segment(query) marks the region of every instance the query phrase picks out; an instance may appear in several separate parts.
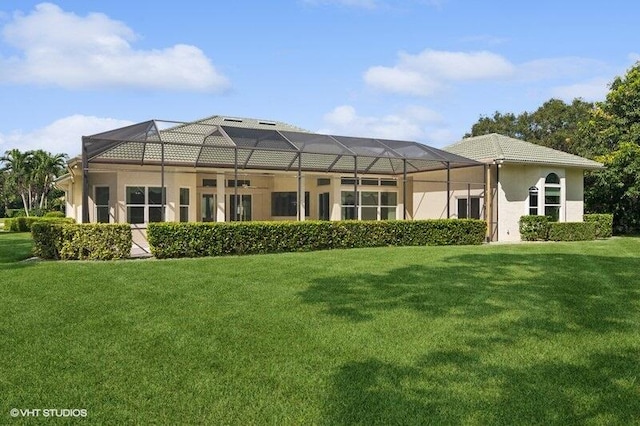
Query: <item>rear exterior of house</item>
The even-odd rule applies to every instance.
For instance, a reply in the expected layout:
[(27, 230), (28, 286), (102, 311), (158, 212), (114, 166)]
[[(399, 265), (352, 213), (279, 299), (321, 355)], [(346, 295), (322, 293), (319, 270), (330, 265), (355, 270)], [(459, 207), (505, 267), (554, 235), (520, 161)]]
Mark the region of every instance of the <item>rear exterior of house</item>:
[[(79, 222), (130, 223), (134, 230), (144, 230), (149, 221), (208, 222), (286, 220), (370, 220), (468, 218), (485, 219), (488, 224), (488, 241), (519, 240), (518, 219), (524, 214), (546, 214), (563, 221), (582, 221), (583, 169), (600, 167), (599, 163), (499, 135), (467, 139), (442, 150), (414, 142), (315, 134), (281, 122), (214, 116), (188, 123), (150, 121), (83, 138), (83, 155), (69, 162), (69, 173), (58, 180), (57, 186), (66, 192), (67, 215)], [(514, 148), (519, 157), (511, 155)]]
[[(140, 229), (150, 222), (165, 221), (215, 222), (265, 220), (384, 220), (414, 219), (412, 187), (426, 170), (448, 170), (450, 175), (460, 169), (485, 167), (476, 161), (414, 142), (315, 134), (280, 122), (216, 116), (188, 123), (150, 121), (83, 138), (83, 156), (70, 161), (69, 174), (58, 180), (57, 185), (66, 191), (67, 215), (81, 222), (128, 223)], [(435, 198), (429, 202), (448, 203)], [(439, 182), (446, 189), (447, 182)]]

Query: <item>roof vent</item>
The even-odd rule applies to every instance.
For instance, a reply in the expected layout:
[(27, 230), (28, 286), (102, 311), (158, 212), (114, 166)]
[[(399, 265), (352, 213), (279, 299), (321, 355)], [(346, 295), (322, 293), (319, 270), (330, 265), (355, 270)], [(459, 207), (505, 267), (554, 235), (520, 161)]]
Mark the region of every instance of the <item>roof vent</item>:
[(241, 123), (244, 121), (240, 119), (228, 118), (224, 118), (224, 121), (227, 122), (232, 122)]
[(276, 126), (276, 123), (271, 122), (259, 121), (259, 124), (264, 125), (272, 126)]

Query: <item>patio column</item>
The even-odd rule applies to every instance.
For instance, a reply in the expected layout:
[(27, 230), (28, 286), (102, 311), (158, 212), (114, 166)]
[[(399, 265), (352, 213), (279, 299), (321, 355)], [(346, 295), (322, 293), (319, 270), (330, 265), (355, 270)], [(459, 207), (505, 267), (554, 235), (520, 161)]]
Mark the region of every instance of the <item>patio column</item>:
[(297, 216), (298, 221), (304, 221), (306, 213), (305, 198), (305, 187), (304, 180), (301, 167), (302, 153), (298, 153), (298, 162), (297, 185)]
[(82, 139), (82, 210), (81, 214), (82, 218), (82, 223), (89, 223), (89, 192), (88, 169), (88, 155), (86, 145), (86, 139), (84, 136)]
[(450, 189), (450, 163), (448, 162), (446, 163), (447, 167), (447, 180), (446, 184), (447, 188), (447, 218), (450, 218), (450, 198), (451, 194)]
[(226, 209), (225, 186), (225, 177), (224, 173), (217, 173), (216, 178), (216, 210), (217, 208), (216, 217), (216, 222), (226, 222)]
[(403, 161), (403, 208), (403, 220), (407, 220), (407, 161), (405, 158)]

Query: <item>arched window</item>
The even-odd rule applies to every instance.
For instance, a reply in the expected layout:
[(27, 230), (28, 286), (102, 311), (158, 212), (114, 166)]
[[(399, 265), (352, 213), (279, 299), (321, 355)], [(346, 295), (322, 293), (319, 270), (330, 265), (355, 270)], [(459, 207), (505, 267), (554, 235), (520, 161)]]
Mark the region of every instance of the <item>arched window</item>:
[(550, 217), (552, 221), (558, 221), (560, 216), (561, 198), (561, 194), (560, 179), (556, 173), (549, 173), (545, 180), (545, 186), (544, 191), (545, 215)]
[(539, 191), (537, 187), (533, 186), (529, 188), (529, 215), (538, 215), (538, 199)]

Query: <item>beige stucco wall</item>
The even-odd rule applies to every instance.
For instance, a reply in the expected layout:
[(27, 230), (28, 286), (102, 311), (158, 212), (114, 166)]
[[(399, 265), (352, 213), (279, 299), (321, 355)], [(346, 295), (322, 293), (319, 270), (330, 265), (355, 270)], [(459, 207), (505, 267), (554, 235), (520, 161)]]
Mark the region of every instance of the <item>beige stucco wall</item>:
[(484, 168), (480, 167), (453, 169), (450, 172), (449, 212), (447, 212), (447, 174), (446, 170), (419, 173), (411, 175), (412, 201), (410, 207), (410, 216), (414, 219), (426, 219), (457, 218), (457, 198), (467, 198), (469, 194), (473, 197), (481, 197), (481, 217), (484, 217)]
[(544, 215), (544, 196), (545, 178), (550, 173), (556, 173), (560, 179), (561, 206), (560, 210), (559, 221), (564, 222), (570, 221), (581, 222), (583, 213), (583, 171), (578, 169), (548, 166), (508, 164), (503, 164), (499, 169), (498, 200), (498, 241), (520, 241), (519, 226), (519, 220), (521, 216), (529, 214), (529, 188), (533, 186), (537, 187), (539, 191), (538, 204), (538, 211), (540, 215)]
[[(224, 221), (231, 217), (230, 199), (236, 192), (233, 187), (227, 187), (227, 181), (234, 179), (234, 171), (227, 169), (204, 169), (171, 167), (167, 166), (165, 170), (166, 204), (166, 221), (178, 221), (180, 216), (180, 188), (190, 188), (189, 221), (201, 221), (202, 198), (203, 194), (211, 194), (216, 196), (217, 212), (217, 220)], [(89, 214), (90, 222), (96, 222), (96, 206), (94, 202), (95, 188), (99, 186), (109, 186), (110, 202), (110, 219), (112, 223), (123, 223), (127, 222), (126, 187), (130, 186), (157, 187), (161, 186), (160, 166), (117, 165), (111, 164), (90, 164), (89, 183)], [(261, 171), (241, 171), (238, 175), (238, 180), (250, 180), (249, 187), (238, 187), (237, 195), (251, 195), (252, 206), (251, 220), (296, 220), (296, 217), (271, 217), (271, 198), (273, 192), (297, 192), (298, 186), (297, 172)], [(339, 221), (341, 214), (341, 191), (353, 190), (353, 185), (341, 185), (341, 177), (351, 177), (343, 173), (304, 173), (301, 181), (303, 192), (309, 192), (309, 205), (304, 205), (307, 220), (317, 220), (319, 216), (319, 193), (330, 193), (330, 219)], [(82, 175), (79, 171), (74, 178), (73, 184), (70, 180), (60, 184), (67, 192), (67, 215), (80, 222), (82, 218)], [(403, 205), (402, 190), (402, 182), (399, 178), (397, 187), (376, 187), (377, 191), (396, 191), (398, 195), (398, 205), (396, 217), (401, 218)], [(203, 179), (214, 179), (217, 183), (217, 187), (203, 187)], [(317, 178), (330, 178), (330, 184), (317, 186)], [(374, 187), (361, 186), (359, 190), (374, 190)], [(374, 177), (391, 178), (388, 176), (366, 176)]]

